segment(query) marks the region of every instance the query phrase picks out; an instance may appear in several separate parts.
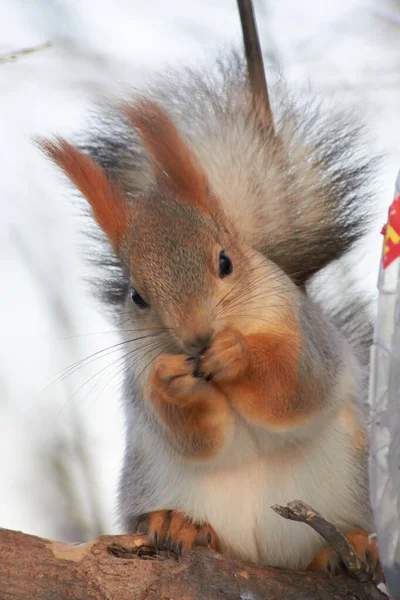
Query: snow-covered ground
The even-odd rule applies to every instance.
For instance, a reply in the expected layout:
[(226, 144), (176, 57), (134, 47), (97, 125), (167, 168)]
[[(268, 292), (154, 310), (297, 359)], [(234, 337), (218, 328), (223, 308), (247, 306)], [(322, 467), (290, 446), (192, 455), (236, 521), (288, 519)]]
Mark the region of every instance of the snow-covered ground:
[[(0, 249), (0, 280), (2, 284), (0, 306), (0, 525), (59, 539), (87, 539), (102, 531), (115, 531), (114, 507), (115, 489), (123, 447), (123, 426), (119, 403), (117, 354), (111, 354), (82, 366), (78, 361), (117, 342), (115, 329), (91, 298), (83, 277), (85, 270), (79, 232), (80, 224), (65, 186), (34, 146), (30, 136), (55, 132), (67, 135), (83, 127), (91, 101), (100, 94), (116, 92), (126, 83), (139, 81), (151, 70), (161, 70), (165, 64), (193, 63), (232, 43), (242, 43), (235, 0), (171, 1), (89, 0), (2, 0), (0, 4), (0, 54), (51, 40), (51, 48), (10, 61), (0, 61)], [(265, 63), (273, 80), (277, 62), (290, 83), (309, 86), (338, 104), (355, 105), (370, 127), (370, 155), (383, 152), (386, 158), (380, 171), (378, 194), (381, 210), (375, 233), (364, 246), (359, 271), (368, 289), (374, 289), (381, 244), (379, 230), (392, 195), (395, 177), (400, 164), (400, 25), (389, 17), (400, 10), (400, 2), (393, 0), (261, 0), (255, 2), (262, 43), (269, 58)]]

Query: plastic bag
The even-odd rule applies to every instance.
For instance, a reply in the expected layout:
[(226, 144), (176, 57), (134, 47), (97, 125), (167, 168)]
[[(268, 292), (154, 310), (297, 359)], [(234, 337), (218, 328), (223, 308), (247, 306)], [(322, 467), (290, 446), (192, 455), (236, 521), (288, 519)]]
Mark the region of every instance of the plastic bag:
[(378, 546), (389, 592), (393, 599), (400, 599), (400, 170), (396, 181), (395, 198), (389, 210), (388, 222), (382, 232), (385, 236), (378, 280), (379, 298), (373, 345), (371, 350), (370, 385), (369, 391), (371, 448), (370, 449), (370, 493), (375, 522)]

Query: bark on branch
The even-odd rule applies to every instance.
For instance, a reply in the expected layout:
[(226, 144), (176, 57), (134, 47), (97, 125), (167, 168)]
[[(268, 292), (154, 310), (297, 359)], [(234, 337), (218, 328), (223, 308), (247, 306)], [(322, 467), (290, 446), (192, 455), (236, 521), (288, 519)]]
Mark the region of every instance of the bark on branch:
[(373, 594), (371, 585), (346, 577), (334, 577), (285, 571), (245, 564), (238, 560), (201, 549), (188, 553), (178, 560), (170, 557), (161, 552), (157, 556), (146, 544), (147, 539), (144, 535), (128, 536), (103, 536), (88, 544), (71, 544), (56, 542), (0, 528), (0, 594), (1, 600), (172, 600), (342, 600), (370, 600), (380, 597)]

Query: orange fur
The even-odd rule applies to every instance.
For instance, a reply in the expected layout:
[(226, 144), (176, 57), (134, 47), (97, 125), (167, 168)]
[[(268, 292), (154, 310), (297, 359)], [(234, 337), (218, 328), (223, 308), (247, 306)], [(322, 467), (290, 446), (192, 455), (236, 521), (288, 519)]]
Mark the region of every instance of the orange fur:
[(166, 427), (172, 442), (181, 455), (199, 459), (207, 459), (216, 455), (222, 446), (232, 424), (233, 418), (226, 398), (216, 386), (192, 375), (193, 365), (187, 362), (185, 355), (163, 355), (154, 361), (154, 365), (147, 384), (146, 395)]
[(56, 141), (42, 140), (38, 143), (51, 160), (60, 167), (86, 198), (92, 207), (95, 219), (113, 244), (118, 244), (124, 235), (128, 225), (129, 217), (128, 205), (121, 187), (109, 179), (101, 167), (89, 156), (83, 153), (62, 138), (57, 138)]
[(137, 533), (144, 532), (148, 535), (150, 543), (158, 547), (166, 546), (167, 550), (172, 549), (179, 555), (184, 551), (189, 550), (196, 545), (208, 546), (214, 550), (218, 550), (218, 539), (213, 529), (207, 524), (200, 525), (194, 523), (182, 513), (177, 511), (158, 510), (144, 515), (138, 520)]
[(176, 512), (171, 519), (168, 530), (167, 536), (174, 540), (176, 544), (182, 543), (184, 549), (188, 549), (192, 548), (197, 537), (197, 530), (194, 524), (181, 513)]
[(126, 104), (123, 109), (130, 122), (139, 134), (145, 147), (148, 151), (153, 162), (156, 176), (160, 185), (173, 190), (182, 199), (197, 207), (208, 209), (211, 205), (211, 201), (206, 192), (206, 177), (195, 155), (189, 147), (181, 137), (177, 129), (170, 119), (155, 102), (143, 101), (135, 105)]
[[(370, 539), (371, 532), (360, 530), (354, 530), (346, 534), (347, 539), (353, 547), (355, 551), (375, 574), (377, 580), (383, 581), (383, 572), (380, 564), (376, 540), (375, 538)], [(307, 568), (308, 571), (327, 571), (334, 574), (340, 572), (339, 558), (336, 552), (333, 548), (329, 547), (319, 552), (313, 561)]]
[(365, 433), (357, 419), (357, 416), (354, 407), (347, 405), (342, 407), (339, 413), (339, 417), (345, 425), (350, 433), (352, 437), (355, 448), (362, 451), (366, 451), (368, 446), (367, 438)]
[(141, 516), (139, 519), (137, 525), (137, 533), (147, 533), (152, 543), (157, 544), (158, 540), (165, 539), (167, 528), (169, 515), (169, 511), (164, 510), (160, 510)]
[(302, 382), (303, 389), (298, 389), (299, 381), (298, 373), (300, 346), (300, 332), (293, 326), (278, 334), (252, 334), (244, 337), (242, 355), (239, 363), (245, 371), (232, 381), (223, 380), (219, 384), (220, 388), (235, 405), (241, 414), (257, 422), (273, 426), (290, 426), (305, 420), (307, 416), (314, 413), (316, 407), (312, 390), (304, 390), (310, 385), (307, 381)]

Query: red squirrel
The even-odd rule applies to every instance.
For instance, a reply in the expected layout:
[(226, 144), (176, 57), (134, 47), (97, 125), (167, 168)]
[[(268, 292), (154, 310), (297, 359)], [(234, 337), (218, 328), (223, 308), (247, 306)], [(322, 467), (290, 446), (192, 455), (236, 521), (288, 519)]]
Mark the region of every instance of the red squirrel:
[(298, 498), (308, 503), (347, 535), (359, 553), (376, 568), (378, 560), (375, 542), (368, 537), (373, 526), (368, 492), (367, 441), (358, 406), (366, 395), (366, 353), (371, 325), (361, 299), (353, 297), (350, 311), (331, 312), (309, 295), (309, 284), (314, 275), (345, 254), (366, 231), (368, 221), (363, 185), (368, 178), (369, 164), (356, 156), (358, 131), (340, 114), (326, 115), (312, 104), (300, 107), (287, 95), (275, 98), (275, 125), (266, 123), (254, 100), (244, 60), (234, 53), (218, 63), (214, 71), (188, 69), (164, 76), (145, 93), (138, 93), (108, 110), (88, 145), (79, 148), (60, 138), (40, 142), (48, 156), (60, 167), (88, 201), (95, 219), (109, 241), (109, 268), (115, 273), (108, 298), (120, 306), (125, 355), (126, 450), (119, 492), (120, 517), (125, 532), (145, 531), (155, 546), (165, 545), (179, 553), (201, 543), (260, 564), (296, 569), (340, 571), (339, 558), (314, 531), (304, 525), (283, 520), (269, 508)]

